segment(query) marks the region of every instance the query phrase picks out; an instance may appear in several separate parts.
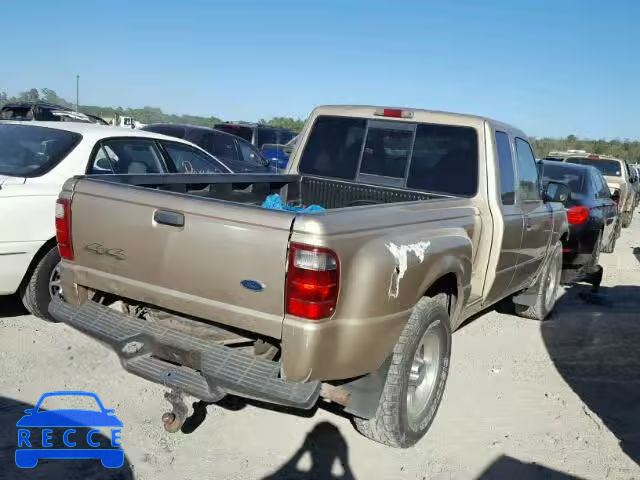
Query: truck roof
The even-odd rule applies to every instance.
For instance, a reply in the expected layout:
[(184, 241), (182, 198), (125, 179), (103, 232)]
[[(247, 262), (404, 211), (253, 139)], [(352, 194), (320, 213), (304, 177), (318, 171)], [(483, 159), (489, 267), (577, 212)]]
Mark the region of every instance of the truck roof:
[(460, 113), (444, 111), (412, 108), (408, 107), (398, 107), (367, 105), (323, 105), (315, 108), (311, 115), (358, 116), (369, 117), (379, 111), (387, 109), (411, 112), (412, 118), (393, 118), (397, 120), (444, 123), (459, 124), (475, 124), (479, 126), (482, 124), (487, 123), (499, 130), (508, 130), (513, 132), (524, 138), (528, 138), (524, 132), (515, 126), (484, 116), (474, 114)]

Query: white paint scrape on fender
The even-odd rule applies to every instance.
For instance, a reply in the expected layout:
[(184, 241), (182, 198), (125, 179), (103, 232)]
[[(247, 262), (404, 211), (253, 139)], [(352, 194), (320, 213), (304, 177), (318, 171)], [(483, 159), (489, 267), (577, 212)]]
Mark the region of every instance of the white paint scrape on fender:
[(392, 276), (388, 294), (391, 297), (398, 298), (400, 280), (404, 277), (408, 266), (408, 254), (411, 252), (415, 254), (421, 264), (424, 261), (425, 253), (431, 245), (429, 241), (422, 241), (413, 244), (405, 245), (397, 245), (391, 242), (387, 243), (386, 246), (395, 259), (396, 263), (396, 268)]

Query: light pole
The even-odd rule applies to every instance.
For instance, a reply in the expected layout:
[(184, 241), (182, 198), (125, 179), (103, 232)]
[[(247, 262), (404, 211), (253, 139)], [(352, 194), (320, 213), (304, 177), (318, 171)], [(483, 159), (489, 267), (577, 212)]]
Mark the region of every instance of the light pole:
[(78, 112), (79, 106), (79, 75), (76, 75), (76, 112)]

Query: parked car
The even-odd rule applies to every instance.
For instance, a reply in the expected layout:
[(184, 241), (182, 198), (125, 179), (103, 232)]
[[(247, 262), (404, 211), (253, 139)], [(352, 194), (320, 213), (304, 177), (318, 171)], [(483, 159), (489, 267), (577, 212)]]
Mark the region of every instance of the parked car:
[(55, 239), (55, 227), (52, 220), (55, 212), (55, 201), (65, 180), (75, 175), (90, 174), (112, 174), (187, 173), (194, 171), (212, 173), (232, 173), (231, 169), (200, 148), (185, 141), (149, 132), (73, 122), (8, 122), (0, 122), (0, 295), (19, 293), (27, 309), (36, 316), (50, 319), (47, 309), (51, 296), (60, 294), (60, 281), (58, 267), (60, 258)]
[(236, 136), (210, 128), (183, 124), (151, 124), (142, 128), (142, 130), (159, 133), (189, 141), (199, 146), (222, 161), (237, 173), (268, 173), (274, 171), (269, 162), (254, 146), (245, 140)]
[(263, 144), (261, 148), (262, 154), (273, 164), (277, 166), (278, 170), (284, 170), (287, 168), (289, 159), (296, 144), (298, 136), (297, 135), (283, 145), (279, 144)]
[(60, 121), (89, 123), (108, 124), (103, 119), (97, 116), (77, 112), (69, 107), (38, 101), (36, 102), (16, 102), (5, 104), (0, 110), (0, 120), (40, 121)]
[(543, 187), (550, 181), (566, 184), (572, 192), (563, 203), (566, 209), (569, 226), (569, 235), (563, 241), (563, 280), (576, 280), (593, 273), (598, 269), (600, 252), (612, 253), (620, 233), (617, 206), (613, 200), (605, 179), (595, 167), (577, 164), (542, 161)]
[[(420, 110), (337, 106), (316, 108), (312, 113), (291, 159), (290, 175), (200, 176), (197, 183), (210, 186), (193, 191), (185, 180), (160, 175), (141, 177), (135, 186), (88, 177), (67, 181), (58, 200), (59, 243), (63, 253), (62, 274), (66, 302), (54, 299), (49, 310), (54, 317), (114, 348), (127, 371), (213, 403), (228, 393), (300, 409), (311, 409), (321, 396), (342, 405), (365, 436), (393, 447), (408, 447), (420, 439), (431, 425), (444, 391), (451, 350), (451, 333), (471, 316), (503, 299), (511, 298), (519, 315), (540, 321), (555, 307), (562, 264), (562, 240), (568, 233), (566, 210), (558, 201), (570, 193), (566, 185), (550, 182), (544, 196), (528, 135), (513, 127), (481, 117)], [(310, 213), (268, 209), (274, 194), (290, 206), (320, 205)], [(165, 416), (170, 432), (180, 428), (186, 408)], [(114, 295), (125, 303), (122, 312), (91, 299)], [(120, 253), (119, 259), (81, 248), (96, 243)], [(180, 196), (150, 187), (161, 181), (183, 192)]]
[(632, 221), (636, 202), (635, 185), (638, 181), (633, 177), (628, 163), (624, 160), (608, 156), (592, 154), (579, 150), (570, 150), (567, 152), (552, 152), (544, 159), (552, 161), (561, 161), (594, 166), (602, 173), (606, 180), (614, 201), (617, 203), (621, 218), (622, 228), (628, 228)]
[(284, 145), (292, 139), (296, 134), (292, 130), (281, 127), (275, 127), (267, 125), (255, 123), (233, 122), (222, 122), (214, 125), (213, 128), (238, 136), (251, 143), (259, 149), (265, 144), (273, 144)]

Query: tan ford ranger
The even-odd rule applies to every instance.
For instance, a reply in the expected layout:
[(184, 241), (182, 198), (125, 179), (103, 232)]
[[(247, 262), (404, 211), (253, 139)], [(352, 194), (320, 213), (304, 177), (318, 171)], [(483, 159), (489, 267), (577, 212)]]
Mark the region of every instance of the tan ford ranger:
[[(503, 299), (512, 299), (517, 314), (543, 321), (555, 305), (562, 261), (561, 238), (567, 234), (566, 212), (560, 203), (568, 187), (552, 183), (541, 193), (534, 155), (524, 133), (508, 125), (481, 117), (410, 109), (332, 106), (315, 108), (305, 124), (285, 175), (167, 175), (80, 177), (69, 179), (60, 194), (56, 216), (57, 236), (62, 259), (62, 301), (51, 302), (51, 315), (115, 349), (126, 371), (172, 388), (168, 398), (175, 408), (162, 417), (168, 431), (178, 430), (186, 416), (185, 394), (212, 403), (228, 394), (300, 409), (311, 409), (321, 400), (338, 404), (353, 417), (358, 430), (373, 440), (395, 447), (411, 446), (427, 432), (441, 400), (449, 367), (452, 332), (471, 316)], [(282, 200), (285, 209), (268, 209), (262, 203), (268, 198)], [(295, 210), (317, 204), (323, 209)]]

